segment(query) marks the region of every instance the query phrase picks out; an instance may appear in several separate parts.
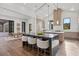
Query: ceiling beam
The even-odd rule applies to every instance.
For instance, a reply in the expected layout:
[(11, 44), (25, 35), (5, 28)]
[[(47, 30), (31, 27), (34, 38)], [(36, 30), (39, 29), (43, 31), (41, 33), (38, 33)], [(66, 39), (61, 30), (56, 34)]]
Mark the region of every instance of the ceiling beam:
[(37, 10), (36, 8), (36, 12), (40, 10), (40, 9), (46, 5), (46, 3), (42, 4)]
[(21, 18), (13, 16), (8, 15), (4, 15), (0, 13), (1, 17), (2, 16), (8, 17), (14, 19), (12, 18), (23, 19), (27, 19), (25, 18)]
[(26, 15), (22, 13), (9, 9), (4, 7), (0, 7), (1, 8), (8, 11), (16, 13), (16, 14), (24, 16), (28, 18), (31, 18), (31, 16)]

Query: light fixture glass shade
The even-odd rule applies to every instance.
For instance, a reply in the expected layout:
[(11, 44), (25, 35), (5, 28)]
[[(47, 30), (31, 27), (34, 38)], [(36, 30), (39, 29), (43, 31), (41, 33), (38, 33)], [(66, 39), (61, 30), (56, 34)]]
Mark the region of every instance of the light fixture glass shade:
[(57, 24), (59, 24), (59, 21), (57, 21)]

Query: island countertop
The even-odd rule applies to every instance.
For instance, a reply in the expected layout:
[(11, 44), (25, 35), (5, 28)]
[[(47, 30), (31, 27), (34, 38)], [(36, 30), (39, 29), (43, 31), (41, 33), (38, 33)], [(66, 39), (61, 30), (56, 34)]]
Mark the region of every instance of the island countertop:
[(52, 34), (58, 34), (59, 36), (59, 42), (60, 44), (64, 42), (64, 32), (62, 31), (46, 31), (43, 33)]
[(45, 33), (52, 34), (60, 34), (65, 32), (62, 31), (45, 31)]
[(58, 36), (58, 34), (51, 34), (43, 35), (31, 34), (23, 34), (23, 36), (28, 36), (36, 38), (40, 38), (51, 39)]

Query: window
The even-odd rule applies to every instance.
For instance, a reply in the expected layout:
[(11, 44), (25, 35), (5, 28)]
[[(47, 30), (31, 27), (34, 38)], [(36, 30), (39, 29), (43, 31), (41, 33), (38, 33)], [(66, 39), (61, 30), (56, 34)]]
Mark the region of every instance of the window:
[(9, 21), (9, 33), (15, 32), (14, 31), (14, 21)]
[(64, 30), (69, 30), (70, 28), (71, 19), (69, 18), (64, 18), (64, 22), (63, 27)]
[[(5, 29), (4, 28), (5, 32), (9, 32), (9, 22), (5, 22), (7, 23), (4, 23), (4, 27)], [(12, 24), (12, 26), (13, 26), (13, 25)]]
[(32, 24), (29, 24), (29, 34), (32, 30)]
[(53, 21), (51, 19), (49, 22), (49, 27), (51, 31), (53, 28)]
[(24, 22), (22, 22), (22, 32), (26, 32), (26, 25), (25, 27), (26, 23)]

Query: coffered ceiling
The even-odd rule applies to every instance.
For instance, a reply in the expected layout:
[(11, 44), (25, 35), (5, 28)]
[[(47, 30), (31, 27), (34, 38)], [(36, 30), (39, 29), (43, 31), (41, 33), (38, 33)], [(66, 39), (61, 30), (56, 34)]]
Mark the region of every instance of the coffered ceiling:
[[(35, 16), (35, 15), (43, 17), (48, 17), (48, 13), (51, 17), (53, 13), (53, 9), (56, 9), (58, 7), (65, 11), (70, 11), (75, 12), (73, 11), (79, 12), (79, 3), (57, 3), (59, 4), (55, 3), (0, 3), (0, 15), (10, 16), (18, 18), (27, 19), (28, 19)], [(48, 6), (49, 4), (49, 8)]]

